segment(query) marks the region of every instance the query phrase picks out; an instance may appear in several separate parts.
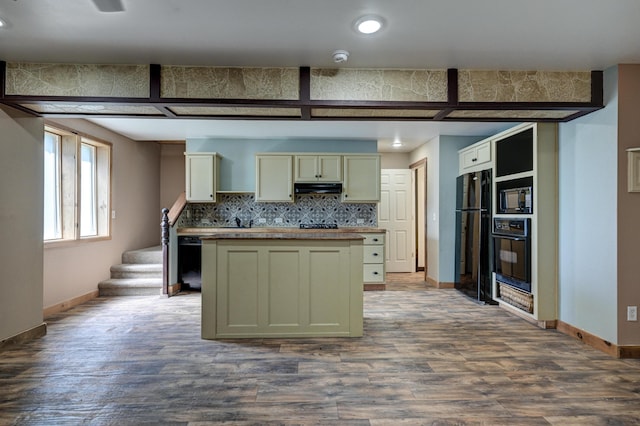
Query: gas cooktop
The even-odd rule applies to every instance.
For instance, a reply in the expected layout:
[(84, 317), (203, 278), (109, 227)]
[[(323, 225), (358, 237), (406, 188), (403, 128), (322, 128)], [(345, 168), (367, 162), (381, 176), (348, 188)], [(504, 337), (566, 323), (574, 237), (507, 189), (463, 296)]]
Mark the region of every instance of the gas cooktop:
[(338, 228), (337, 224), (326, 224), (306, 223), (302, 223), (299, 225), (300, 229), (338, 229)]

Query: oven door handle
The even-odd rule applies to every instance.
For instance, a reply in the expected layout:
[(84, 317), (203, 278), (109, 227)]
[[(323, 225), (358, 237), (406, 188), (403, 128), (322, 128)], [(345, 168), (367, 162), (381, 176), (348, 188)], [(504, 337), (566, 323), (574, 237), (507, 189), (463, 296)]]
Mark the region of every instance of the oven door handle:
[(507, 239), (513, 241), (525, 241), (528, 239), (526, 238), (518, 237), (514, 237), (506, 235), (494, 234), (493, 238), (498, 238)]

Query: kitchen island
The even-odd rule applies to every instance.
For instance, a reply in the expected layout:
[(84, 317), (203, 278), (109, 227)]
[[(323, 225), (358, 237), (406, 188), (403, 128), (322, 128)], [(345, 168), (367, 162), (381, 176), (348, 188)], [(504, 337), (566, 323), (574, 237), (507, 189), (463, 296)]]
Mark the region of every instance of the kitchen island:
[(291, 232), (286, 230), (266, 232), (257, 228), (250, 230), (218, 232), (202, 238), (202, 339), (282, 337), (360, 337), (363, 332), (363, 235), (346, 232)]

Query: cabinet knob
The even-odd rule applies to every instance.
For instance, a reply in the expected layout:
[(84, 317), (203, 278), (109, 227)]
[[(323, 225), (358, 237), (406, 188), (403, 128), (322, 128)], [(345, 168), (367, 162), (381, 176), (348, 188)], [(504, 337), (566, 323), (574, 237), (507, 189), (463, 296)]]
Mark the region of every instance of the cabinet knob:
[(374, 253), (371, 255), (375, 256), (378, 256), (378, 253)]
[(376, 270), (375, 272), (374, 270), (373, 275), (378, 275), (379, 274)]
[(472, 160), (473, 162), (477, 161), (477, 158), (473, 158)]
[(344, 194), (344, 197), (346, 198), (349, 196), (346, 194)]
[(374, 238), (373, 241), (376, 242), (379, 240), (376, 238)]
[(213, 198), (213, 194), (210, 194), (210, 198)]

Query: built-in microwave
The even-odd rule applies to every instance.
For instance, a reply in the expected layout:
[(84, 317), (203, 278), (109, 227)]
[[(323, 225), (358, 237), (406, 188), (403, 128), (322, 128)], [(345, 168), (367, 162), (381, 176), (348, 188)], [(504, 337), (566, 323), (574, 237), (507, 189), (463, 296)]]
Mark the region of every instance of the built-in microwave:
[(508, 214), (532, 214), (532, 187), (519, 187), (517, 188), (502, 189), (499, 194), (499, 213)]
[(525, 177), (523, 178), (513, 179), (497, 182), (496, 186), (497, 194), (497, 204), (496, 209), (499, 214), (533, 214), (533, 177)]

